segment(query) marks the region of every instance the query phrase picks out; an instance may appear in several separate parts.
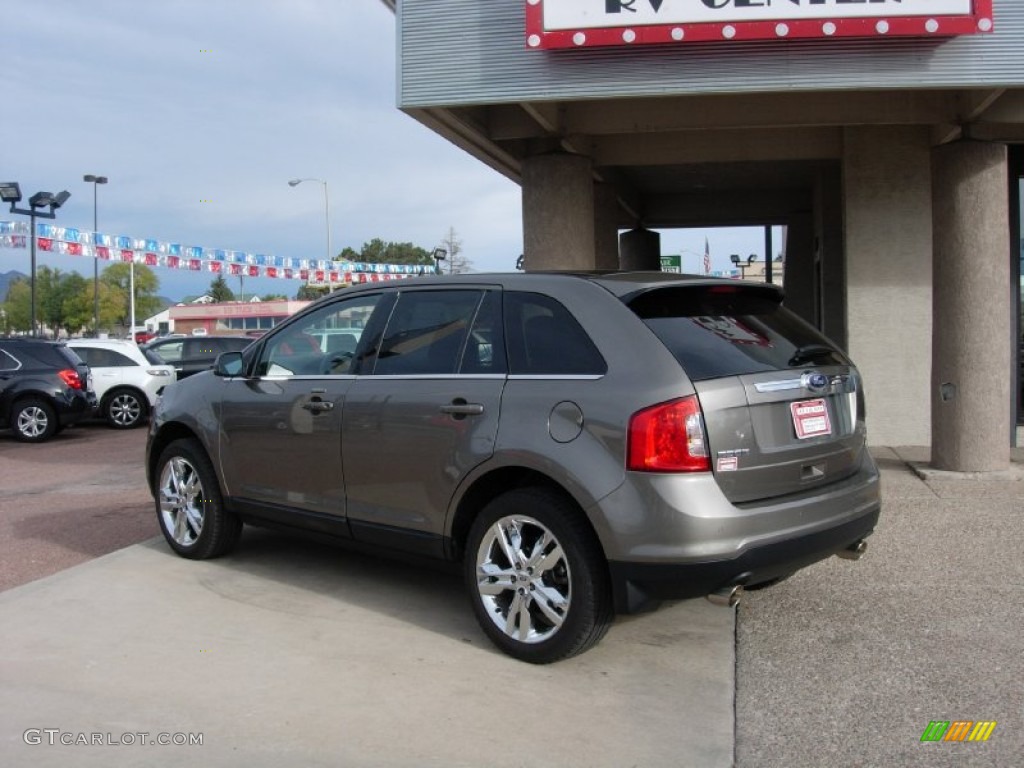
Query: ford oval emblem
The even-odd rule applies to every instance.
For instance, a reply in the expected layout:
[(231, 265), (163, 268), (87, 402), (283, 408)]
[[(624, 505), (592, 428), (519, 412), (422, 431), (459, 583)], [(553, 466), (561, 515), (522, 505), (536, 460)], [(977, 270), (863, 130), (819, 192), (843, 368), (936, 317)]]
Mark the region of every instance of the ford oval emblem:
[(804, 387), (811, 392), (817, 394), (823, 394), (829, 390), (830, 386), (829, 378), (825, 374), (814, 372), (816, 373), (804, 373), (801, 378), (801, 382)]

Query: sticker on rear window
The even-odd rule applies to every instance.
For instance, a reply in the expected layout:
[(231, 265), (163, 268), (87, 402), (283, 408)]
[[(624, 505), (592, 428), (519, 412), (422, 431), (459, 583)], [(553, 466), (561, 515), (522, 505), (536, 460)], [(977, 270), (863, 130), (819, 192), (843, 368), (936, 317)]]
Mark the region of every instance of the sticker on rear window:
[(818, 399), (795, 402), (790, 405), (796, 435), (798, 439), (804, 439), (832, 434), (827, 407), (825, 399)]

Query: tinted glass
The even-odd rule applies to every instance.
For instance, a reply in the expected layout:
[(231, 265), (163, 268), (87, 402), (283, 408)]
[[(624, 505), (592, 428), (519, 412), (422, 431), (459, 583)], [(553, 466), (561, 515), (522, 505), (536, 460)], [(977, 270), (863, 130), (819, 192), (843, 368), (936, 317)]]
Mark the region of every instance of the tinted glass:
[(608, 370), (604, 359), (584, 330), (564, 306), (552, 298), (540, 294), (520, 292), (505, 292), (504, 297), (506, 342), (508, 346), (509, 371), (513, 374), (548, 375), (602, 375)]
[(79, 357), (91, 367), (128, 367), (136, 365), (134, 361), (121, 353), (116, 351), (104, 348), (84, 347), (76, 346), (73, 350)]
[(288, 324), (267, 339), (255, 374), (276, 376), (297, 375), (339, 375), (352, 373), (352, 363), (364, 328), (380, 299), (380, 293), (331, 303)]
[(501, 294), (497, 291), (487, 291), (479, 307), (470, 332), (459, 371), (464, 374), (503, 374), (507, 372), (506, 359), (501, 319)]
[(483, 290), (438, 290), (401, 292), (387, 326), (374, 369), (374, 375), (454, 374), (458, 368), (471, 324), (483, 297)]
[(20, 363), (12, 356), (4, 350), (0, 350), (0, 371), (11, 371), (16, 370), (20, 367)]
[(627, 302), (630, 307), (660, 339), (680, 363), (691, 379), (698, 380), (779, 370), (810, 365), (849, 364), (849, 360), (814, 328), (780, 305), (780, 295), (770, 290), (745, 288), (740, 286), (689, 286), (658, 289), (646, 292)]
[(181, 361), (184, 347), (183, 340), (175, 340), (167, 343), (152, 347), (150, 351), (155, 352), (159, 357), (161, 362), (172, 363)]

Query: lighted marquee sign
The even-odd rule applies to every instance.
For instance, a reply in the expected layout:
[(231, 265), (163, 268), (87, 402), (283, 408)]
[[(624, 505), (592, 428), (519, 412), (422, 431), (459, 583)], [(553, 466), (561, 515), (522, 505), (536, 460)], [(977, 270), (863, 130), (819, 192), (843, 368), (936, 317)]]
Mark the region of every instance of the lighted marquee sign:
[(941, 37), (993, 31), (992, 0), (526, 0), (527, 46), (536, 49), (616, 46), (725, 40), (755, 40), (805, 38), (910, 36)]

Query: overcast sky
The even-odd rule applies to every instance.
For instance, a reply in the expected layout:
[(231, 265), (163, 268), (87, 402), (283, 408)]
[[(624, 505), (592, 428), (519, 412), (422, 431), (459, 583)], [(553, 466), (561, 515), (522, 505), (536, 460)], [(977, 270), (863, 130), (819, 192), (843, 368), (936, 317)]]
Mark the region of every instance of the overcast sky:
[[(73, 196), (58, 212), (57, 225), (92, 230), (93, 185), (82, 180), (83, 174), (106, 175), (110, 182), (98, 188), (98, 231), (109, 234), (299, 258), (325, 258), (324, 186), (311, 181), (289, 188), (288, 179), (310, 176), (328, 181), (332, 251), (378, 238), (434, 248), (452, 226), (477, 271), (511, 271), (522, 248), (520, 188), (396, 109), (395, 16), (378, 0), (0, 0), (4, 60), (3, 118), (0, 122), (0, 181), (19, 181), (25, 198), (35, 192), (68, 190)], [(761, 252), (763, 237), (759, 230), (709, 233), (715, 270), (728, 267), (728, 254)], [(213, 275), (157, 268), (161, 294), (175, 299), (205, 291)], [(662, 251), (684, 254), (684, 269), (696, 270), (706, 231), (690, 230), (663, 234)], [(41, 255), (38, 262), (92, 276), (92, 259)], [(0, 248), (0, 271), (29, 271), (29, 250)], [(245, 291), (296, 293), (298, 281), (246, 279)], [(2, 207), (0, 220), (25, 220)]]

